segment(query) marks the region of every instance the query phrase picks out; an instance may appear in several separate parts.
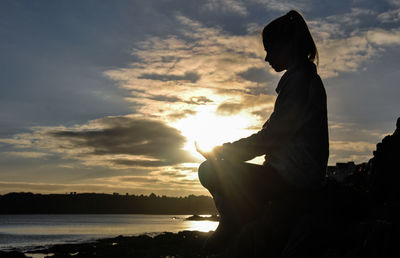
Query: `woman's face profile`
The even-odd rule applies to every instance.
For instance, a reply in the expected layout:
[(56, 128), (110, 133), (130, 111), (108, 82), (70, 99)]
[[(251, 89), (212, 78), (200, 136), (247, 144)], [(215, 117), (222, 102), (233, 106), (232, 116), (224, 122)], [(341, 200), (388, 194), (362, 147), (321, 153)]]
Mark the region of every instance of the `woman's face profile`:
[(280, 72), (287, 69), (291, 64), (292, 62), (291, 49), (289, 45), (285, 43), (273, 42), (275, 43), (267, 43), (269, 44), (264, 43), (264, 48), (266, 52), (266, 54), (265, 61), (270, 64), (270, 65), (276, 72)]

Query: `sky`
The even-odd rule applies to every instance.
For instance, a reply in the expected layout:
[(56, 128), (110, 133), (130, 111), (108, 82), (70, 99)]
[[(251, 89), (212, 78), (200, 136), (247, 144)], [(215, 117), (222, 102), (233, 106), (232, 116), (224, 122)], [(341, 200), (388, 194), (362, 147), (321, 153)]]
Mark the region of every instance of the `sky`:
[[(161, 195), (178, 196), (208, 194), (197, 179), (197, 166), (204, 160), (194, 149), (195, 140), (204, 149), (248, 136), (258, 131), (271, 114), (276, 97), (275, 88), (282, 74), (274, 72), (264, 61), (265, 55), (260, 35), (262, 28), (269, 22), (293, 9), (300, 11), (306, 20), (317, 45), (320, 59), (318, 69), (327, 93), (330, 146), (329, 164), (352, 161), (360, 163), (369, 161), (376, 145), (383, 137), (394, 132), (396, 120), (400, 115), (400, 72), (400, 0), (300, 0), (295, 1), (261, 0), (185, 0), (109, 1), (77, 0), (67, 1), (5, 0), (0, 3), (0, 194), (11, 192), (58, 193), (74, 192), (91, 192), (143, 194), (155, 193)], [(261, 156), (251, 162), (262, 163)]]

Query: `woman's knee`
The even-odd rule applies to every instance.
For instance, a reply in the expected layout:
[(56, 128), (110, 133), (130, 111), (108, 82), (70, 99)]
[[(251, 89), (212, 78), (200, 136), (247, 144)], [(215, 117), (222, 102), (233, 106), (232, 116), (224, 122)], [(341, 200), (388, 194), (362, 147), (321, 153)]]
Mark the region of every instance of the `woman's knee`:
[(210, 187), (212, 181), (212, 166), (210, 163), (210, 161), (204, 161), (199, 167), (198, 171), (198, 175), (200, 183), (205, 187), (208, 188)]

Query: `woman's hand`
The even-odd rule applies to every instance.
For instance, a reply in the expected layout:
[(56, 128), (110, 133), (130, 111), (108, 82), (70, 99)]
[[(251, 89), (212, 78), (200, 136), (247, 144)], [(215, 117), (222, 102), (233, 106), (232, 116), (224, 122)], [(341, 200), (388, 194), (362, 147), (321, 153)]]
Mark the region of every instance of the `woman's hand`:
[(196, 140), (195, 143), (196, 151), (202, 155), (202, 156), (208, 160), (211, 159), (211, 155), (212, 156), (210, 152), (206, 152), (200, 149)]
[(221, 159), (220, 154), (219, 156), (219, 151), (222, 146), (218, 146), (214, 148), (213, 149), (212, 151), (208, 152), (201, 150), (198, 145), (196, 141), (195, 143), (196, 151), (200, 153), (202, 156), (208, 160), (212, 160)]

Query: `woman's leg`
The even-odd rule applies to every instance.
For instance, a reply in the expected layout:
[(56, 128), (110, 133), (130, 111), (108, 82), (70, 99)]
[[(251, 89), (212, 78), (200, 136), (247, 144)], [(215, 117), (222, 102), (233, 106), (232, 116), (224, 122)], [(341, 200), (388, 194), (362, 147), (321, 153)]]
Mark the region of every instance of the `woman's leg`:
[(199, 169), (199, 179), (202, 185), (209, 190), (214, 199), (216, 207), (219, 212), (222, 220), (237, 225), (243, 219), (241, 215), (245, 209), (248, 212), (250, 212), (249, 207), (257, 207), (255, 198), (252, 198), (253, 192), (257, 187), (248, 183), (252, 181), (251, 177), (256, 177), (258, 173), (259, 169), (250, 170), (244, 163), (234, 163), (223, 161), (207, 161), (202, 163)]
[(221, 218), (219, 226), (215, 233), (215, 238), (227, 238), (232, 237), (241, 230), (242, 226), (262, 215), (265, 205), (282, 191), (286, 190), (286, 186), (278, 174), (270, 167), (241, 162), (221, 161), (205, 161), (200, 165), (199, 172), (199, 179), (203, 186), (209, 190), (214, 199), (216, 207), (220, 214)]

